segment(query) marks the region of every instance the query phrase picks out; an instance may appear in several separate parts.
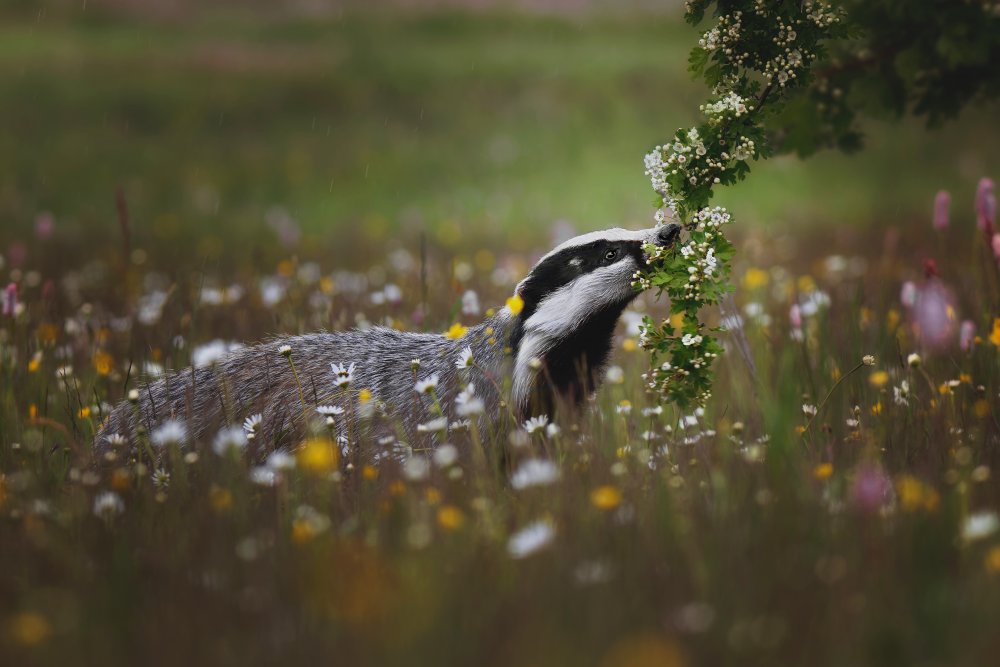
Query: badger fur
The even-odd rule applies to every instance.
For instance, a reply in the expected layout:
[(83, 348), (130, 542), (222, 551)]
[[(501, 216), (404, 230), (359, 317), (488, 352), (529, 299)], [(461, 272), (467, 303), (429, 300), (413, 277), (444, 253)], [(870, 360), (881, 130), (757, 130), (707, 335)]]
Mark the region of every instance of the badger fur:
[[(189, 440), (209, 439), (226, 424), (238, 424), (251, 415), (262, 415), (253, 440), (263, 451), (299, 442), (310, 422), (317, 421), (316, 407), (331, 404), (346, 411), (336, 419), (347, 426), (342, 436), (358, 436), (351, 423), (362, 423), (372, 436), (391, 434), (408, 439), (417, 438), (418, 425), (433, 418), (431, 407), (439, 406), (451, 422), (464, 416), (455, 401), (461, 391), (469, 399), (471, 385), (487, 426), (505, 412), (519, 423), (532, 416), (553, 413), (557, 405), (577, 406), (596, 389), (610, 351), (614, 328), (623, 310), (638, 295), (632, 284), (635, 272), (645, 263), (644, 244), (671, 245), (681, 230), (672, 224), (639, 231), (618, 228), (584, 234), (566, 241), (542, 257), (515, 289), (524, 304), (518, 313), (506, 306), (456, 340), (439, 334), (402, 332), (384, 327), (277, 338), (233, 352), (212, 367), (190, 368), (170, 374), (139, 389), (137, 401), (118, 404), (96, 438), (99, 448), (116, 435), (134, 443), (141, 427), (151, 434), (166, 418), (185, 421)], [(415, 383), (437, 377), (435, 390), (421, 396), (415, 389)], [(471, 351), (472, 365), (459, 368), (467, 348)], [(359, 401), (359, 391), (367, 389), (366, 401)], [(338, 386), (337, 379), (348, 380), (346, 386)]]

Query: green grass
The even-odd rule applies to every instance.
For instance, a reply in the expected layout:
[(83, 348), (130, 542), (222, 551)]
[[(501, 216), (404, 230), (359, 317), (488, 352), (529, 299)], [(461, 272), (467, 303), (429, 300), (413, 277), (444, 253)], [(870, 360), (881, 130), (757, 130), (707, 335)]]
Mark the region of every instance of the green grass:
[[(309, 230), (323, 235), (361, 225), (374, 241), (399, 230), (425, 228), (446, 244), (473, 230), (502, 230), (524, 248), (540, 225), (567, 218), (583, 228), (648, 222), (651, 198), (640, 160), (649, 147), (692, 119), (706, 92), (691, 82), (681, 65), (696, 33), (672, 16), (567, 19), (482, 15), (353, 16), (307, 22), (240, 15), (194, 17), (183, 24), (150, 23), (73, 12), (61, 18), (13, 19), (0, 29), (0, 127), (0, 207), (5, 239), (28, 228), (38, 210), (50, 210), (76, 233), (107, 234), (113, 227), (113, 192), (124, 186), (140, 238), (200, 235), (208, 228), (223, 236), (256, 235), (270, 206), (283, 205)], [(869, 150), (856, 157), (825, 154), (804, 163), (789, 157), (760, 167), (751, 181), (720, 196), (744, 224), (832, 227), (928, 217), (930, 194), (940, 187), (955, 188), (1000, 166), (1000, 145), (990, 127), (990, 110), (983, 110), (931, 135), (913, 123), (872, 124)], [(958, 204), (972, 196), (960, 189)]]

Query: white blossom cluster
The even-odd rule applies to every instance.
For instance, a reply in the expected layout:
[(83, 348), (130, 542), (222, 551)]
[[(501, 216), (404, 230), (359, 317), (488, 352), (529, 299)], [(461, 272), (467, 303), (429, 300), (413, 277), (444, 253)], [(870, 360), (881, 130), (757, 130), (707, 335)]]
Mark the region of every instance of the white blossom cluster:
[(730, 91), (715, 101), (701, 105), (699, 109), (709, 120), (712, 124), (718, 124), (730, 117), (738, 118), (747, 113), (753, 110), (753, 106), (746, 103), (748, 101), (735, 92)]

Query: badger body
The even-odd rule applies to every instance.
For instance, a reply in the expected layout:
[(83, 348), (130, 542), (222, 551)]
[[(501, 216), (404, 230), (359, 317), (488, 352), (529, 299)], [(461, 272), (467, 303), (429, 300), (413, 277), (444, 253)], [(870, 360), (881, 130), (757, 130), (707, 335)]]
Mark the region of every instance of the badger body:
[[(403, 332), (383, 327), (282, 337), (237, 350), (213, 366), (172, 372), (138, 390), (138, 400), (118, 404), (96, 438), (98, 447), (116, 435), (134, 442), (141, 426), (150, 434), (167, 419), (185, 421), (188, 439), (207, 440), (226, 424), (239, 424), (250, 415), (261, 415), (253, 439), (263, 451), (297, 444), (317, 417), (317, 407), (329, 405), (345, 411), (337, 417), (343, 437), (392, 434), (409, 440), (419, 436), (420, 426), (437, 417), (438, 406), (450, 423), (467, 416), (456, 402), (461, 392), (481, 403), (471, 416), (492, 425), (506, 414), (518, 422), (539, 414), (552, 415), (558, 406), (578, 406), (598, 385), (611, 348), (614, 329), (623, 310), (635, 297), (634, 274), (645, 263), (645, 244), (669, 245), (679, 236), (679, 225), (667, 225), (640, 231), (613, 229), (585, 234), (566, 241), (541, 258), (515, 289), (524, 304), (516, 313), (507, 305), (457, 339), (438, 334)], [(433, 389), (421, 395), (414, 386), (436, 377)]]

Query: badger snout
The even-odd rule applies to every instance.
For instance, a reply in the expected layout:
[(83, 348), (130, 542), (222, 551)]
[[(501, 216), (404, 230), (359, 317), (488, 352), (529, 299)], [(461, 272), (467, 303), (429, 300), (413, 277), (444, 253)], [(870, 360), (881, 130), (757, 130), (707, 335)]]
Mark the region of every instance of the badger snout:
[(669, 223), (658, 228), (655, 238), (655, 243), (660, 246), (668, 246), (673, 244), (679, 236), (682, 227), (676, 223)]

